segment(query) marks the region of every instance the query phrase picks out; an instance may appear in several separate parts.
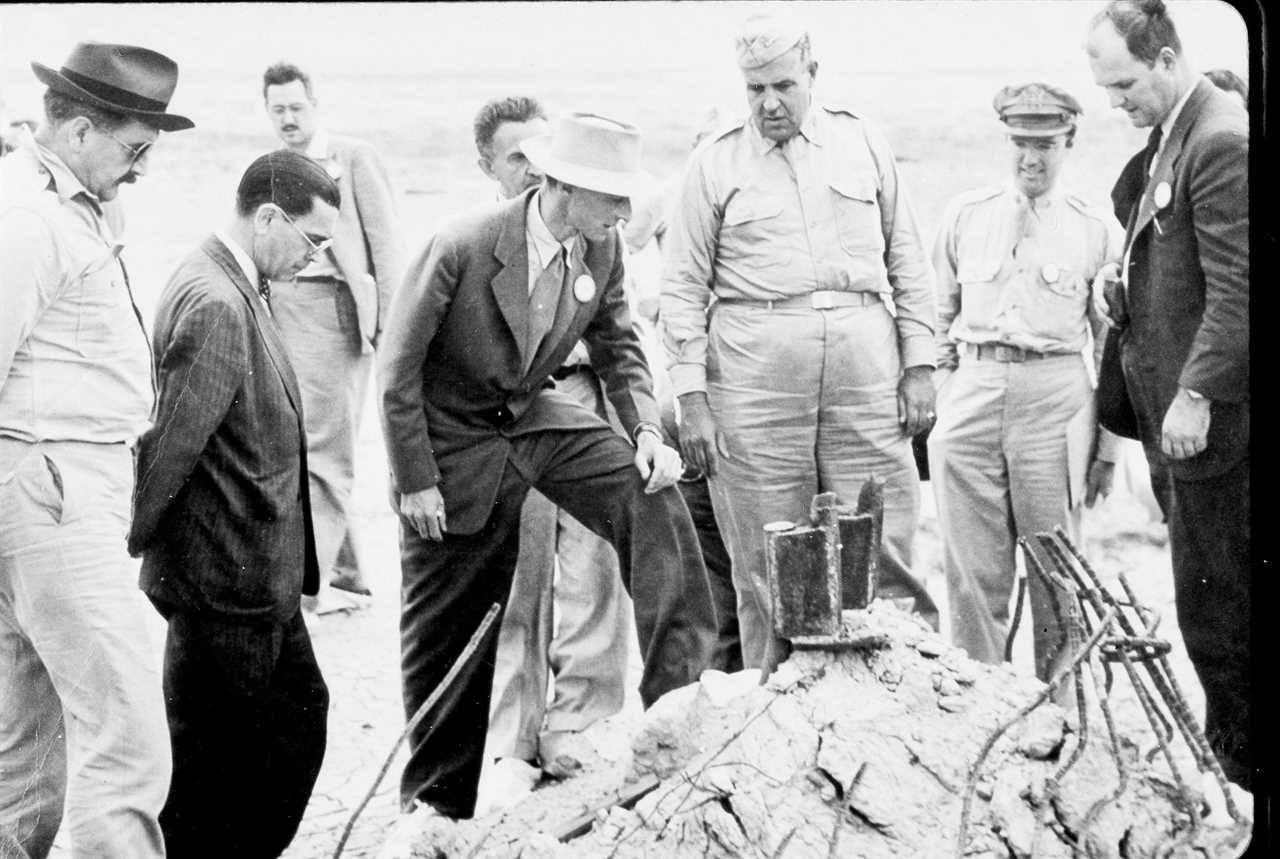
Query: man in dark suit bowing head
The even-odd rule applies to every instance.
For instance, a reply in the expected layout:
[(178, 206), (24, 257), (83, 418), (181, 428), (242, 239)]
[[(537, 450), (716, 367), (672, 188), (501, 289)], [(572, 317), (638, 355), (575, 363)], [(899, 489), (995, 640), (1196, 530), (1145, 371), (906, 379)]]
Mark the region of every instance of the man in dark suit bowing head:
[(288, 846), (303, 815), (324, 754), (328, 697), (301, 614), (300, 595), (316, 593), (319, 579), (308, 491), (305, 430), (298, 382), (271, 311), (270, 280), (290, 279), (331, 241), (340, 199), (339, 188), (320, 165), (297, 152), (277, 151), (258, 158), (245, 172), (237, 190), (235, 218), (180, 264), (162, 294), (153, 331), (160, 400), (153, 428), (140, 441), (130, 552), (144, 555), (140, 585), (168, 621), (164, 682), (174, 760), (172, 787), (160, 820), (170, 857), (207, 856), (276, 857)]
[[(1151, 128), (1138, 194), (1129, 209), (1119, 299), (1109, 302), (1095, 280), (1095, 300), (1117, 325), (1118, 361), (1103, 361), (1098, 390), (1122, 390), (1132, 408), (1133, 424), (1157, 475), (1166, 467), (1170, 478), (1167, 512), (1179, 627), (1206, 695), (1206, 734), (1229, 779), (1250, 788), (1254, 764), (1249, 741), (1250, 475), (1249, 410), (1249, 248), (1248, 118), (1241, 105), (1191, 68), (1162, 0), (1120, 0), (1110, 3), (1093, 21), (1085, 44), (1093, 79), (1138, 128)], [(1099, 396), (1100, 420), (1108, 404)]]
[[(710, 594), (697, 538), (676, 484), (683, 468), (677, 451), (663, 444), (650, 375), (623, 291), (623, 252), (615, 225), (630, 214), (629, 197), (643, 186), (639, 133), (629, 125), (587, 113), (562, 117), (549, 133), (525, 140), (520, 147), (547, 180), (512, 200), (443, 226), (413, 261), (393, 304), (379, 360), (384, 431), (402, 519), (402, 665), (406, 715), (412, 715), (463, 649), (490, 603), (508, 599), (516, 556), (521, 505), (530, 485), (616, 547), (622, 579), (633, 597), (644, 669), (639, 692), (646, 707), (667, 691), (694, 682), (707, 663), (715, 628)], [(400, 791), (406, 808), (418, 800), (451, 817), (471, 817), (482, 759), (495, 645), (490, 636), (474, 666), (440, 710), (414, 731)], [(631, 440), (616, 434), (601, 417), (547, 383), (579, 341), (586, 341), (590, 361)]]

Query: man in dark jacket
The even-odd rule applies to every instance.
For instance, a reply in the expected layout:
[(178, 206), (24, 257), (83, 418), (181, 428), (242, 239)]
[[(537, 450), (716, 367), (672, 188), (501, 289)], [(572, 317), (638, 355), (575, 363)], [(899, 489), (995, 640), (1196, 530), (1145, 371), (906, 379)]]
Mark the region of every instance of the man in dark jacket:
[(153, 331), (160, 400), (154, 425), (140, 440), (130, 552), (144, 555), (140, 585), (169, 622), (163, 679), (175, 762), (171, 790), (160, 820), (170, 857), (203, 856), (275, 857), (289, 844), (302, 817), (324, 754), (328, 697), (301, 614), (300, 596), (317, 591), (318, 573), (308, 491), (305, 435), (298, 383), (270, 308), (269, 279), (289, 279), (331, 240), (341, 194), (322, 166), (298, 153), (279, 151), (260, 157), (244, 173), (237, 192), (237, 216), (227, 229), (216, 232), (178, 267), (164, 290)]

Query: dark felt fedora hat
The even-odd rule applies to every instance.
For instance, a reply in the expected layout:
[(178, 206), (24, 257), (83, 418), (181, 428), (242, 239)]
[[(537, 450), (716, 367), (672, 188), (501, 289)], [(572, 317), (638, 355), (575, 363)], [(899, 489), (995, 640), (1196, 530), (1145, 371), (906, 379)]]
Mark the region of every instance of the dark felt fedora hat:
[(61, 68), (56, 70), (37, 62), (30, 63), (37, 78), (52, 90), (106, 110), (134, 117), (162, 131), (176, 131), (195, 127), (189, 118), (166, 112), (177, 83), (178, 68), (175, 62), (162, 54), (142, 47), (86, 41), (78, 44)]

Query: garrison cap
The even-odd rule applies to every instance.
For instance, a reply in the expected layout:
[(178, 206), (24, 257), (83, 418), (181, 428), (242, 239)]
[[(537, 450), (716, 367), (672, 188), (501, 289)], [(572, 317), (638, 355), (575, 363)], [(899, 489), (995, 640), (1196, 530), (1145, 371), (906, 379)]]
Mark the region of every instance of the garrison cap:
[(759, 14), (748, 17), (734, 42), (738, 65), (743, 69), (757, 68), (773, 61), (801, 42), (808, 33), (800, 23), (784, 15)]
[(1064, 90), (1044, 83), (1029, 83), (1017, 86), (1006, 86), (997, 93), (993, 101), (993, 106), (1000, 119), (1015, 136), (1046, 137), (1070, 131), (1076, 124), (1076, 117), (1083, 112), (1079, 102)]

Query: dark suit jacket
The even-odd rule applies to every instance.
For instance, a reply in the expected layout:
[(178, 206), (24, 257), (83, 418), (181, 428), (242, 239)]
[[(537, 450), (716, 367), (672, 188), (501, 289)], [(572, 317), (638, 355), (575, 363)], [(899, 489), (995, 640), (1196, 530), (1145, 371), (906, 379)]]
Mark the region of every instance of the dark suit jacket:
[[(1197, 84), (1166, 139), (1151, 179), (1147, 182), (1129, 232), (1128, 308), (1131, 322), (1121, 337), (1125, 381), (1147, 444), (1158, 446), (1160, 426), (1179, 385), (1197, 392), (1213, 402), (1207, 450), (1192, 458), (1169, 462), (1174, 477), (1186, 480), (1204, 479), (1224, 472), (1249, 454), (1249, 312), (1248, 118), (1241, 107), (1202, 77)], [(1168, 194), (1168, 201), (1161, 207), (1156, 200)]]
[(562, 292), (552, 328), (524, 373), (522, 348), (528, 319), (528, 264), (524, 215), (532, 190), (496, 208), (461, 218), (442, 228), (411, 264), (396, 297), (379, 355), (383, 426), (394, 481), (400, 492), (415, 492), (438, 484), (445, 502), (449, 532), (473, 534), (485, 524), (494, 504), (511, 437), (544, 430), (608, 427), (599, 416), (547, 385), (551, 373), (562, 364), (579, 339), (587, 342), (593, 368), (603, 381), (622, 427), (630, 433), (641, 420), (659, 424), (660, 414), (652, 392), (652, 380), (624, 297), (621, 243), (615, 232), (597, 243), (579, 237), (570, 260), (570, 285), (589, 275), (595, 292), (583, 302), (571, 287)]
[(318, 580), (307, 478), (306, 453), (299, 388), (276, 325), (225, 244), (212, 236), (180, 265), (168, 282), (158, 307), (153, 338), (159, 389), (157, 413), (153, 426), (141, 439), (137, 457), (137, 478), (129, 551), (143, 556), (141, 587), (157, 604), (225, 615), (288, 620), (299, 608), (299, 593), (316, 593)]

